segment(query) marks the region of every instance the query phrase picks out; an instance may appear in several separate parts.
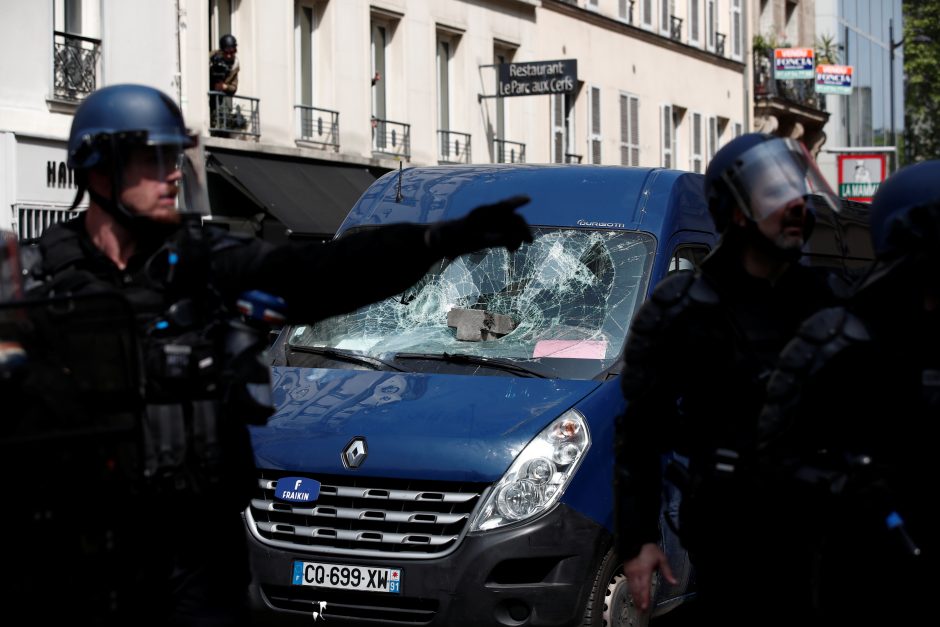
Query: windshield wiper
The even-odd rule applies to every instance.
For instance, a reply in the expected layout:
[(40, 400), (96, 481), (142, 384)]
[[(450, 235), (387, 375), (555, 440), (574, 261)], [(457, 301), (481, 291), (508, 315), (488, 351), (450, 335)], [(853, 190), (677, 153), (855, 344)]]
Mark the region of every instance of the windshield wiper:
[(442, 361), (449, 363), (480, 365), (510, 372), (529, 377), (547, 378), (546, 375), (524, 366), (512, 360), (495, 357), (485, 357), (471, 354), (453, 353), (410, 353), (404, 352), (395, 354), (395, 359), (418, 359)]
[(364, 355), (345, 350), (328, 347), (307, 346), (293, 345), (287, 345), (285, 351), (285, 363), (289, 366), (288, 359), (289, 351), (293, 351), (308, 354), (319, 355), (338, 360), (368, 365), (377, 370), (389, 369), (401, 372), (405, 372), (405, 370), (393, 364), (378, 358)]

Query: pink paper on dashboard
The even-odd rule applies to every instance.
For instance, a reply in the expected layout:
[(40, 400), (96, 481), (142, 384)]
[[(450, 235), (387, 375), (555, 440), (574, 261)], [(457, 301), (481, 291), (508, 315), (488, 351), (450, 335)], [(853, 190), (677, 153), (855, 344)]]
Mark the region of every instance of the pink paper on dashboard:
[(608, 342), (604, 340), (540, 340), (535, 344), (533, 357), (573, 358), (578, 359), (604, 359)]

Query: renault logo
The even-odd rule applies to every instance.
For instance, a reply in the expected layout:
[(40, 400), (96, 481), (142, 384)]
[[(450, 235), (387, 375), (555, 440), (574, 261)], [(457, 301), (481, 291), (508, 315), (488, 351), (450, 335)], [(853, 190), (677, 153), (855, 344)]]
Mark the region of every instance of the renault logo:
[(367, 457), (368, 451), (366, 442), (364, 437), (356, 436), (345, 447), (342, 454), (342, 460), (345, 467), (349, 469), (355, 469), (361, 466)]

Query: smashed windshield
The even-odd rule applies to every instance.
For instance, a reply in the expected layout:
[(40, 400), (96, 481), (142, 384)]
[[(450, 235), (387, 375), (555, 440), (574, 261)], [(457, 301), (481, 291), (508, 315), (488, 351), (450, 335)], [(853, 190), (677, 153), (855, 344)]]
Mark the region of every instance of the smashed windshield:
[(511, 253), (499, 247), (436, 263), (413, 287), (396, 296), (349, 313), (292, 329), (288, 342), (294, 347), (339, 349), (391, 362), (401, 353), (428, 355), (458, 354), (544, 364), (541, 370), (551, 376), (552, 366), (566, 360), (565, 372), (572, 373), (572, 360), (576, 360), (574, 376), (589, 378), (611, 366), (620, 355), (632, 317), (647, 288), (656, 243), (650, 235), (637, 232), (534, 228), (534, 241)]

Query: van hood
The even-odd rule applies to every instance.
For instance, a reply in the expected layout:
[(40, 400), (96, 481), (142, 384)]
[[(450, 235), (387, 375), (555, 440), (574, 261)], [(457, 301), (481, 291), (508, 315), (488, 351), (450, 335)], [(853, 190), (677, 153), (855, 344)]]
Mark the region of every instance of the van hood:
[[(361, 474), (365, 476), (430, 478), (450, 481), (491, 482), (499, 479), (522, 448), (546, 425), (600, 385), (597, 381), (571, 380), (287, 367), (273, 367), (272, 388), (277, 409), (266, 426), (250, 428), (257, 467), (294, 472), (337, 474)], [(357, 470), (344, 468), (341, 452), (357, 436), (365, 438), (368, 456)]]

